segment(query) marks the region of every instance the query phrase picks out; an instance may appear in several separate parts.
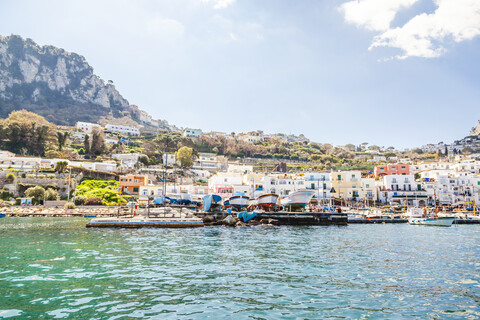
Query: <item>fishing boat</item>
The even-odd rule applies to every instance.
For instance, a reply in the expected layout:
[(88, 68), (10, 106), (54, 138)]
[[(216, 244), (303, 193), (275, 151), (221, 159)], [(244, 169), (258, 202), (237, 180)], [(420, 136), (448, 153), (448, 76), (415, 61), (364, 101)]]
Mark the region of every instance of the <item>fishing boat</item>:
[(434, 196), (435, 206), (433, 214), (428, 214), (426, 208), (421, 209), (419, 208), (412, 208), (406, 211), (409, 213), (408, 223), (412, 225), (440, 226), (449, 227), (454, 223), (455, 217), (451, 217), (447, 216), (439, 217), (437, 214), (436, 197), (436, 193), (434, 190)]
[(277, 205), (279, 197), (279, 195), (275, 194), (264, 194), (259, 196), (256, 200), (256, 206), (257, 206), (266, 211), (270, 211), (273, 207)]
[(419, 218), (410, 218), (408, 219), (408, 223), (414, 225), (440, 226), (449, 227), (453, 224), (453, 223), (455, 219), (454, 217), (423, 217)]
[(243, 194), (235, 195), (229, 198), (229, 205), (234, 209), (241, 210), (242, 208), (246, 208), (249, 204), (249, 202), (250, 198), (242, 193)]
[(0, 218), (2, 218), (6, 217), (6, 214), (4, 213), (0, 213)]
[(286, 197), (282, 199), (281, 198), (281, 203), (284, 207), (285, 210), (294, 211), (301, 209), (305, 209), (306, 206), (310, 201), (316, 192), (308, 190), (303, 190), (301, 191), (296, 191), (292, 193)]

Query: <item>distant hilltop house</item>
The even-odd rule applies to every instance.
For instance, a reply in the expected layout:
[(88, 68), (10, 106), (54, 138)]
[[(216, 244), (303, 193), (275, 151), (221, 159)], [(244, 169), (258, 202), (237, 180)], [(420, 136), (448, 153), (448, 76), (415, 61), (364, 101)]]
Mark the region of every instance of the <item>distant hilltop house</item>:
[(81, 131), (87, 134), (91, 134), (92, 133), (96, 130), (100, 131), (101, 130), (101, 126), (99, 124), (84, 122), (77, 122), (75, 127)]
[(203, 133), (201, 129), (192, 129), (188, 128), (184, 130), (183, 135), (185, 137), (193, 137), (197, 138), (201, 136)]
[(127, 135), (134, 136), (140, 136), (140, 132), (138, 128), (131, 127), (119, 125), (107, 124), (105, 128), (106, 128), (107, 131), (112, 132), (116, 132)]

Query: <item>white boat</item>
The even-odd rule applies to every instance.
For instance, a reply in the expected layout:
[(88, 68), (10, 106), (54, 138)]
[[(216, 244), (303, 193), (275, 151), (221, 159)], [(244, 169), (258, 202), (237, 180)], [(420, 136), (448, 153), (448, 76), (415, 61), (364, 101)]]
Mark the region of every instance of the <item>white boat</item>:
[(231, 207), (238, 209), (244, 208), (248, 206), (250, 198), (248, 196), (244, 196), (236, 195), (238, 196), (234, 196), (230, 197), (229, 202)]
[(282, 199), (281, 200), (281, 204), (286, 207), (296, 207), (305, 208), (305, 207), (310, 201), (316, 192), (308, 190), (304, 190), (302, 191), (296, 191), (290, 194), (286, 197)]
[(262, 195), (257, 198), (257, 204), (261, 206), (267, 205), (268, 206), (277, 204), (279, 196), (280, 195), (274, 194), (265, 194), (263, 195)]
[(440, 226), (449, 227), (453, 224), (453, 223), (455, 219), (454, 217), (422, 217), (420, 218), (416, 217), (414, 218), (410, 218), (408, 219), (408, 223), (414, 225)]

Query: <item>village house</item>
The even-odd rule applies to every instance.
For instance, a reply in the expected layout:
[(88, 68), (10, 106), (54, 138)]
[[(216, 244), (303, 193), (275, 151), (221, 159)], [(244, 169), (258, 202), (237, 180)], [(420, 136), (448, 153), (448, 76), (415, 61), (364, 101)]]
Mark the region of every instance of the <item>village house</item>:
[(129, 194), (134, 194), (138, 195), (140, 190), (140, 187), (145, 186), (151, 184), (146, 175), (136, 175), (131, 174), (127, 175), (124, 175), (119, 177), (119, 189), (122, 193)]

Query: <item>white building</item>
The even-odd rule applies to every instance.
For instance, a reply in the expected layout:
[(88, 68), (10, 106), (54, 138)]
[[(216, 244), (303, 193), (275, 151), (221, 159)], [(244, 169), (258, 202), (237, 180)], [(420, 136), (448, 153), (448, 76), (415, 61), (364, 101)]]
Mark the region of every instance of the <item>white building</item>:
[(169, 154), (163, 154), (162, 157), (163, 164), (171, 165), (175, 164), (179, 164), (179, 163), (175, 157), (175, 154), (171, 153), (167, 153)]
[(416, 182), (413, 175), (385, 175), (383, 178), (383, 183), (379, 189), (379, 201), (389, 203), (396, 202), (400, 204), (407, 204), (415, 205), (419, 204), (423, 200), (423, 205), (426, 205), (427, 194), (424, 188), (420, 182)]
[(120, 167), (123, 169), (134, 169), (135, 166), (138, 162), (138, 158), (139, 160), (140, 153), (120, 153), (118, 154), (112, 154), (112, 158), (115, 159), (120, 160)]
[(184, 130), (183, 135), (185, 137), (193, 137), (197, 138), (201, 136), (203, 133), (201, 129), (192, 129), (188, 128)]
[(85, 122), (77, 122), (76, 124), (76, 128), (87, 134), (90, 134), (97, 130), (98, 131), (99, 131), (101, 130), (101, 126), (98, 124), (91, 123)]
[(115, 161), (105, 161), (103, 162), (71, 162), (70, 165), (73, 166), (81, 167), (86, 169), (98, 171), (113, 172), (117, 170), (117, 166)]
[(140, 136), (140, 132), (138, 128), (131, 127), (118, 125), (108, 124), (106, 126), (106, 130), (110, 131), (111, 132), (116, 132), (127, 135), (134, 136)]
[(253, 171), (253, 166), (249, 165), (232, 164), (228, 164), (227, 172), (230, 173), (240, 173), (245, 174), (252, 173)]

